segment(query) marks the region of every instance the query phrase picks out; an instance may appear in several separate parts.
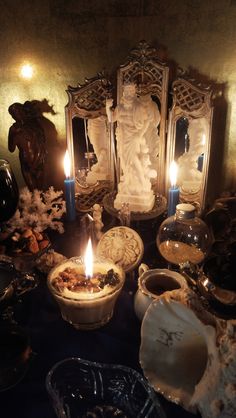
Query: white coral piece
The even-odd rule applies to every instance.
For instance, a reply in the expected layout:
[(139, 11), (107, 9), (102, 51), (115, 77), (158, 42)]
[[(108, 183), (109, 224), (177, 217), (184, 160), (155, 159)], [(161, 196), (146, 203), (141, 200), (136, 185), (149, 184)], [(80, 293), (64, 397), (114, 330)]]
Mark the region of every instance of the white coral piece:
[(51, 187), (45, 192), (36, 189), (31, 193), (27, 187), (23, 187), (20, 191), (19, 203), (18, 208), (13, 217), (8, 221), (6, 231), (10, 233), (17, 229), (22, 230), (29, 228), (34, 228), (36, 231), (41, 232), (49, 228), (57, 231), (60, 233), (64, 232), (63, 224), (60, 220), (66, 209), (65, 201), (62, 199), (63, 191), (55, 191), (53, 187)]

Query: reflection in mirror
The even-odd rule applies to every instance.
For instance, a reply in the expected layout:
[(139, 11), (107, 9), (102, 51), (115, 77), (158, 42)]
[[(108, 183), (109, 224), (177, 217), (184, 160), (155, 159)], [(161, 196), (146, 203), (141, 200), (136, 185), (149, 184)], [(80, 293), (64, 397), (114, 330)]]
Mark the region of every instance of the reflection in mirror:
[(194, 204), (199, 214), (204, 208), (205, 202), (207, 181), (209, 161), (213, 110), (211, 103), (211, 91), (207, 88), (201, 88), (193, 84), (193, 80), (189, 81), (181, 78), (173, 82), (173, 105), (170, 112), (167, 149), (167, 168), (174, 158), (178, 165), (178, 184), (180, 191), (180, 201)]
[(88, 167), (90, 171), (87, 176), (87, 182), (90, 184), (96, 183), (98, 181), (105, 181), (110, 179), (109, 166), (109, 161), (108, 157), (109, 153), (109, 133), (107, 123), (107, 117), (103, 115), (96, 118), (90, 119), (87, 122), (87, 143), (91, 144), (93, 148), (93, 151), (96, 157), (93, 161), (92, 165)]
[(73, 126), (73, 142), (74, 156), (75, 174), (77, 175), (78, 168), (79, 169), (88, 169), (88, 162), (85, 156), (88, 151), (86, 144), (86, 139), (85, 128), (84, 119), (76, 117), (75, 117), (72, 124)]
[[(189, 202), (199, 201), (202, 182), (203, 172), (202, 174), (206, 139), (206, 134), (208, 130), (206, 118), (192, 119), (180, 118), (176, 124), (176, 138), (175, 159), (178, 164), (178, 181), (180, 188), (180, 198)], [(184, 128), (186, 129), (179, 129)]]
[(95, 118), (88, 119), (76, 118), (73, 119), (73, 140), (74, 154), (75, 174), (76, 178), (81, 185), (85, 187), (86, 183), (89, 185), (95, 184), (99, 181), (106, 181), (110, 180), (109, 163), (109, 135), (106, 116), (102, 115)]
[[(141, 104), (144, 108), (148, 117), (146, 127), (145, 126), (144, 138), (148, 151), (150, 163), (149, 164), (149, 169), (153, 170), (157, 170), (159, 163), (159, 156), (160, 140), (159, 127), (161, 118), (159, 108), (157, 102), (157, 98), (149, 94), (145, 94), (147, 95), (140, 96), (140, 100)], [(154, 178), (155, 182), (157, 178), (157, 173)]]
[(185, 153), (188, 152), (189, 146), (188, 128), (189, 122), (188, 124), (188, 120), (186, 117), (182, 117), (177, 120), (176, 125), (176, 144), (174, 154), (174, 158), (176, 162), (180, 156)]

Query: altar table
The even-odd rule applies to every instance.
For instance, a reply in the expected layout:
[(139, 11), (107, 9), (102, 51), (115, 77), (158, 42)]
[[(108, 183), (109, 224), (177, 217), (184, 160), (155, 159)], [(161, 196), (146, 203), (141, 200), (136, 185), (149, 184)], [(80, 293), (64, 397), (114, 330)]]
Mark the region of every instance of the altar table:
[[(63, 320), (58, 307), (47, 287), (46, 280), (46, 275), (40, 274), (38, 286), (30, 292), (21, 297), (15, 308), (15, 317), (19, 325), (23, 327), (29, 335), (34, 356), (28, 370), (22, 380), (12, 388), (0, 393), (0, 418), (56, 418), (53, 407), (45, 386), (46, 375), (54, 364), (69, 357), (79, 357), (86, 360), (124, 365), (132, 368), (142, 373), (139, 361), (140, 333), (140, 323), (135, 314), (133, 304), (134, 295), (137, 288), (137, 272), (127, 276), (126, 282), (115, 307), (114, 315), (108, 324), (98, 330), (88, 331), (78, 331), (71, 325)], [(162, 397), (158, 395), (168, 418), (187, 418), (196, 417), (175, 404), (169, 402)], [(71, 239), (74, 243), (74, 249), (70, 244), (65, 234), (58, 237), (54, 244), (56, 250), (60, 250), (64, 247), (65, 256), (74, 256), (76, 251), (76, 239)]]

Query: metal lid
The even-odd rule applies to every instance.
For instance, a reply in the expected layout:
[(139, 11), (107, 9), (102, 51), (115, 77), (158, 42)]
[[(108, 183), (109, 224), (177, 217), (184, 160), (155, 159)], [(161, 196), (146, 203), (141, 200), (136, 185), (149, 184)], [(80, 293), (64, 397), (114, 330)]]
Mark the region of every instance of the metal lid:
[(195, 217), (195, 208), (193, 205), (189, 204), (182, 203), (184, 204), (178, 204), (176, 207), (176, 215), (177, 219), (190, 219)]

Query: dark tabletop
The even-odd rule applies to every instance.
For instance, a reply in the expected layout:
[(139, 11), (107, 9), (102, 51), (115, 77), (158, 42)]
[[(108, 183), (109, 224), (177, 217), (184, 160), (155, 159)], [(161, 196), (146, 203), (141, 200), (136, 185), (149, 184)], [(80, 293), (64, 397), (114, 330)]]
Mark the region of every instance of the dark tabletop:
[[(26, 331), (30, 338), (30, 344), (34, 353), (32, 361), (25, 375), (19, 383), (10, 389), (0, 393), (0, 418), (55, 418), (55, 414), (45, 386), (46, 375), (55, 363), (69, 357), (78, 357), (92, 361), (125, 365), (130, 367), (142, 373), (139, 363), (140, 331), (140, 323), (135, 314), (133, 304), (134, 295), (137, 288), (137, 273), (127, 277), (125, 285), (117, 301), (113, 317), (108, 324), (98, 330), (88, 331), (79, 331), (61, 318), (59, 308), (49, 292), (46, 283), (46, 278), (44, 274), (39, 275), (39, 285), (30, 292), (21, 297), (15, 307), (15, 317), (19, 325)], [(65, 235), (57, 237), (54, 243), (57, 250), (63, 250), (66, 256), (75, 256), (77, 243), (75, 237), (71, 237), (71, 232), (67, 230)], [(168, 418), (177, 417), (186, 418), (195, 416), (187, 412), (177, 405), (170, 403), (160, 396), (160, 402), (166, 412)]]

